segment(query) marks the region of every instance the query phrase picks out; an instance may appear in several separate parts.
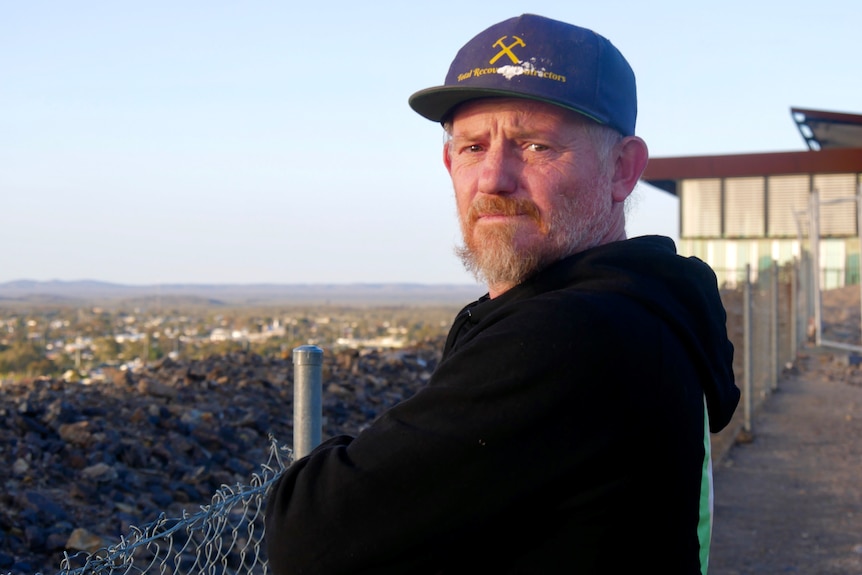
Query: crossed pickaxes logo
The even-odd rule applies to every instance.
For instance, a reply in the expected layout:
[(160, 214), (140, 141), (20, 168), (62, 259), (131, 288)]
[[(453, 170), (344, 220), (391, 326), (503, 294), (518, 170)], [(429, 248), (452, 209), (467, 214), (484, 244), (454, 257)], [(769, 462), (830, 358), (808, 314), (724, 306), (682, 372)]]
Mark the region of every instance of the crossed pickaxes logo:
[(527, 45), (525, 43), (519, 36), (513, 36), (514, 41), (507, 45), (502, 42), (509, 36), (503, 36), (496, 41), (492, 46), (502, 49), (489, 61), (489, 64), (493, 64), (504, 55), (509, 57), (513, 64), (518, 64), (520, 61), (512, 51), (513, 47), (519, 46), (523, 47)]

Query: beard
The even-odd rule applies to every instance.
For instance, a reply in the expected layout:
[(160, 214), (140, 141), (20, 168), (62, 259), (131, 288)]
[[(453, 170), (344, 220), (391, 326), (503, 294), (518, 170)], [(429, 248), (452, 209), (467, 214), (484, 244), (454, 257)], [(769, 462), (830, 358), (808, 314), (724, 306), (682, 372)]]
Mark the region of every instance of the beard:
[[(598, 245), (607, 234), (612, 224), (611, 217), (612, 202), (607, 181), (596, 178), (578, 189), (561, 196), (548, 219), (543, 218), (538, 208), (532, 201), (521, 198), (515, 199), (502, 196), (484, 196), (476, 199), (460, 222), (464, 245), (456, 247), (455, 251), (465, 267), (479, 281), (495, 287), (508, 289), (521, 283), (545, 267), (570, 255)], [(526, 221), (503, 222), (477, 227), (476, 223), (481, 215), (526, 216)], [(525, 239), (518, 235), (528, 224), (533, 226)]]

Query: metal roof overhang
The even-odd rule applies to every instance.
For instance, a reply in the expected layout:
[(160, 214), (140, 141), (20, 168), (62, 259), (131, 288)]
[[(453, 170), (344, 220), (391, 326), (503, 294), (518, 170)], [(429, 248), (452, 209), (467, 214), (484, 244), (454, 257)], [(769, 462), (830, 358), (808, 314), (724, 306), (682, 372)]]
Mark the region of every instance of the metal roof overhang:
[(646, 182), (673, 195), (677, 195), (677, 181), (684, 179), (693, 179), (780, 175), (811, 173), (833, 173), (862, 172), (862, 146), (853, 148), (832, 148), (815, 151), (787, 152), (659, 158), (650, 159), (641, 179)]
[(862, 147), (862, 115), (800, 108), (791, 108), (791, 114), (803, 138), (811, 150), (823, 150), (831, 148), (855, 148)]

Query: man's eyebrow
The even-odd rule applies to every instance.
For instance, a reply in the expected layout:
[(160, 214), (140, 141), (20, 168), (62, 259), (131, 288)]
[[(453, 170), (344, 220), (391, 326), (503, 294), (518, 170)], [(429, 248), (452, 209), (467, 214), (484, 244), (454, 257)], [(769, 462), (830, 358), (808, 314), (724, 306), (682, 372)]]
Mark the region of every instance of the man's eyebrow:
[(475, 139), (484, 136), (488, 134), (488, 130), (483, 129), (463, 130), (458, 131), (453, 131), (452, 136), (453, 139)]
[[(527, 126), (522, 127), (513, 127), (506, 130), (507, 137), (522, 140), (538, 139), (547, 140), (560, 138), (560, 133), (556, 130), (543, 130), (534, 128)], [(453, 132), (451, 138), (454, 140), (474, 140), (486, 138), (490, 131), (485, 129), (478, 129), (469, 131)]]

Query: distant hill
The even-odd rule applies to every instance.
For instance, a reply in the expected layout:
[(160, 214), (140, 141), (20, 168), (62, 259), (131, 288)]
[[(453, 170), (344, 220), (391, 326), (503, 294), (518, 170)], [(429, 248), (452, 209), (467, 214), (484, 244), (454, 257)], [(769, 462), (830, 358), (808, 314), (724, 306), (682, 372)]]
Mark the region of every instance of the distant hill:
[(140, 302), (160, 300), (163, 305), (182, 303), (193, 305), (276, 305), (280, 304), (383, 305), (445, 305), (466, 304), (484, 293), (482, 286), (465, 284), (422, 284), (400, 283), (354, 284), (171, 284), (129, 285), (89, 280), (66, 281), (56, 280), (48, 281), (16, 280), (0, 284), (0, 305), (17, 303), (44, 304), (118, 303), (131, 300)]

